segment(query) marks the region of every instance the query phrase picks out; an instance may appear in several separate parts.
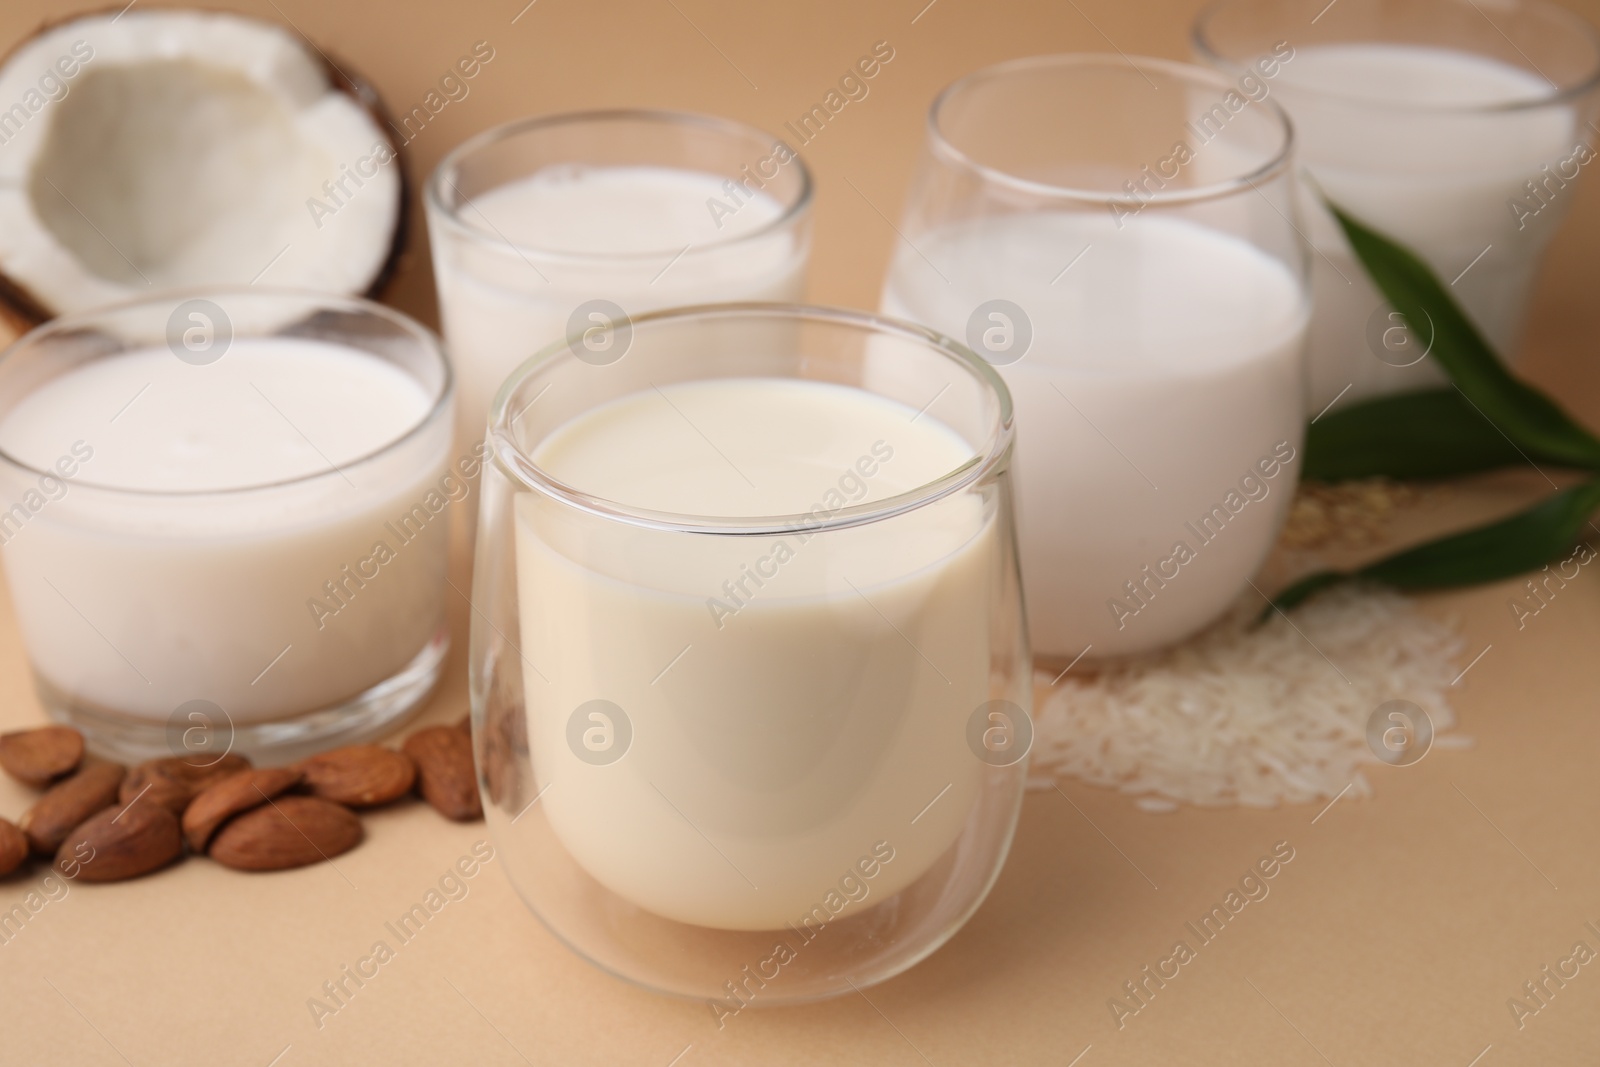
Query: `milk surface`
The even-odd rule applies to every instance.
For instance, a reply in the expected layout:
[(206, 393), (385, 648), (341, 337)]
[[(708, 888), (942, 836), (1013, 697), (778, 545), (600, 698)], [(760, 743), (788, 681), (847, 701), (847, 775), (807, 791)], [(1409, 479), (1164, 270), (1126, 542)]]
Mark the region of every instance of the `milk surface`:
[[(1280, 447), (1295, 456), (1304, 419), (1302, 351), (1307, 310), (1295, 278), (1280, 264), (1244, 241), (1180, 220), (1143, 215), (1118, 228), (1108, 216), (1033, 211), (953, 225), (918, 236), (917, 245), (944, 277), (913, 251), (898, 255), (885, 289), (884, 311), (925, 323), (961, 339), (973, 310), (988, 299), (1006, 298), (1024, 309), (1032, 323), (1032, 345), (1020, 360), (998, 368), (1011, 391), (1016, 412), (1019, 540), (1031, 638), (1035, 652), (1060, 657), (1120, 655), (1158, 647), (1195, 631), (1227, 608), (1262, 563), (1276, 536), (1297, 476), (1293, 462), (1267, 480), (1255, 465)], [(1159, 583), (1145, 578), (1145, 566), (1158, 570), (1181, 541), (1195, 554)], [(1235, 513), (1223, 503), (1252, 474), (1264, 486)], [(1187, 527), (1223, 505), (1220, 531), (1205, 542)]]
[(83, 473), (83, 480), (114, 489), (160, 492), (216, 491), (259, 486), (327, 472), (382, 448), (418, 424), (431, 403), (421, 386), (403, 370), (346, 346), (313, 341), (243, 340), (212, 365), (195, 366), (176, 359), (168, 349), (135, 350), (64, 373), (33, 392), (0, 421), (0, 449), (34, 467), (48, 467), (79, 438), (96, 441), (96, 456)]
[[(527, 177), (489, 191), (472, 201), (496, 231), (516, 244), (545, 251), (581, 255), (676, 255), (684, 245), (732, 240), (767, 225), (782, 213), (778, 201), (758, 190), (744, 207), (721, 218), (720, 228), (706, 206), (707, 199), (728, 200), (722, 179), (707, 173), (657, 166), (596, 167), (568, 165), (547, 167)], [(479, 217), (469, 209), (465, 218), (470, 222)]]
[[(878, 903), (921, 876), (958, 836), (987, 770), (964, 741), (967, 718), (990, 694), (990, 610), (1002, 577), (992, 504), (972, 494), (958, 495), (894, 518), (843, 530), (740, 537), (660, 531), (588, 518), (527, 492), (516, 503), (517, 570), (531, 748), (545, 815), (568, 852), (600, 883), (640, 907), (681, 922), (727, 929), (777, 929), (803, 920), (861, 858), (891, 853), (859, 907)], [(907, 493), (967, 463), (975, 450), (933, 417), (853, 387), (784, 379), (731, 379), (674, 384), (622, 398), (574, 419), (541, 443), (532, 460), (559, 480), (595, 496), (650, 510), (727, 517), (798, 515)], [(568, 725), (576, 709), (594, 700), (612, 701), (631, 720), (632, 744), (617, 762), (593, 766), (573, 751)]]
[(1553, 88), (1544, 78), (1482, 55), (1438, 47), (1389, 43), (1318, 44), (1297, 49), (1293, 61), (1281, 68), (1283, 83), (1378, 105), (1396, 104), (1450, 108), (1533, 103), (1549, 96)]
[[(161, 721), (189, 699), (213, 700), (237, 723), (285, 717), (333, 705), (391, 676), (417, 654), (439, 626), (446, 522), (420, 520), (410, 511), (440, 478), (448, 454), (449, 420), (435, 420), (418, 433), (434, 402), (410, 374), (351, 347), (305, 339), (237, 339), (219, 361), (200, 367), (179, 361), (165, 348), (128, 351), (84, 363), (44, 384), (0, 417), (0, 451), (43, 471), (74, 448), (92, 451), (63, 489), (10, 531), (1, 552), (30, 659), (44, 681), (68, 700), (101, 711)], [(38, 475), (6, 469), (0, 507), (21, 499)]]
[(704, 172), (653, 166), (597, 167), (568, 165), (547, 168), (474, 197), (459, 213), (462, 221), (482, 234), (479, 243), (451, 233), (435, 233), (433, 245), (444, 332), (459, 378), (460, 433), (464, 442), (482, 440), (491, 396), (511, 371), (539, 350), (566, 337), (569, 318), (580, 303), (608, 299), (630, 315), (676, 305), (741, 300), (798, 300), (802, 293), (805, 250), (784, 233), (742, 244), (738, 240), (779, 218), (783, 206), (763, 192), (753, 189), (737, 212), (714, 217), (706, 202), (727, 202), (724, 179)]
[[(1543, 77), (1494, 59), (1444, 48), (1391, 44), (1342, 44), (1301, 47), (1276, 80), (1277, 96), (1295, 123), (1300, 161), (1323, 193), (1359, 219), (1421, 254), (1503, 359), (1513, 356), (1540, 256), (1571, 202), (1579, 167), (1573, 152), (1589, 140), (1569, 107), (1509, 107), (1549, 98), (1555, 91)], [(1410, 367), (1394, 367), (1377, 358), (1367, 332), (1374, 313), (1384, 302), (1313, 189), (1305, 189), (1301, 204), (1308, 234), (1318, 252), (1311, 261), (1315, 306), (1310, 343), (1314, 414), (1347, 388), (1342, 401), (1441, 384), (1445, 379), (1431, 359)], [(1405, 363), (1403, 348), (1388, 358)], [(1528, 190), (1530, 179), (1540, 188), (1540, 197)], [(1410, 351), (1421, 352), (1424, 336)]]

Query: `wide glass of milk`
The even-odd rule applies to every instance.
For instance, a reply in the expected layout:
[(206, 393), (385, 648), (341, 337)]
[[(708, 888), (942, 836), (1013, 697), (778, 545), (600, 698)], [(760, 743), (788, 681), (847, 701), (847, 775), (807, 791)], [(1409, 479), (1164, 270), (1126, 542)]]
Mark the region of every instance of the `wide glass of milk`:
[(503, 125), (469, 139), (444, 158), (426, 185), (425, 201), (444, 336), (459, 378), (459, 431), (464, 443), (482, 440), (490, 398), (509, 373), (552, 338), (587, 332), (614, 318), (665, 307), (729, 300), (797, 300), (802, 296), (810, 236), (811, 179), (803, 161), (781, 141), (750, 127), (710, 116), (651, 111), (607, 111), (540, 116)]
[(900, 244), (884, 289), (883, 309), (959, 337), (996, 366), (1015, 397), (1021, 555), (1031, 636), (1036, 653), (1067, 662), (1138, 652), (1178, 640), (1217, 618), (1242, 592), (1274, 542), (1296, 482), (1304, 413), (1303, 339), (1309, 309), (1288, 168), (1290, 129), (1277, 107), (1211, 71), (1163, 61), (1113, 56), (1050, 56), (1011, 62), (977, 72), (947, 88), (932, 107), (929, 137), (906, 206)]
[(209, 760), (230, 749), (271, 760), (383, 732), (419, 704), (435, 682), (449, 640), (443, 619), (448, 509), (464, 496), (468, 471), (452, 462), (453, 388), (448, 365), (434, 337), (416, 322), (374, 303), (308, 293), (249, 289), (165, 296), (55, 319), (0, 354), (0, 558), (41, 699), (51, 716), (81, 728), (96, 747), (132, 758), (173, 754)]
[(1298, 160), (1311, 180), (1302, 188), (1302, 223), (1316, 252), (1311, 262), (1315, 307), (1309, 343), (1313, 415), (1335, 402), (1440, 385), (1446, 379), (1427, 356), (1430, 326), (1404, 323), (1370, 282), (1321, 198), (1409, 247), (1426, 261), (1503, 359), (1514, 358), (1542, 254), (1574, 199), (1577, 182), (1593, 160), (1600, 42), (1589, 23), (1562, 8), (1536, 0), (1339, 0), (1226, 0), (1201, 15), (1192, 33), (1196, 56), (1233, 77), (1254, 77), (1290, 113), (1296, 129)]
[(1006, 389), (988, 364), (933, 332), (869, 315), (793, 305), (732, 304), (646, 313), (594, 340), (615, 346), (615, 360), (597, 365), (565, 340), (527, 362), (499, 392), (492, 407), (475, 576), (471, 696), (489, 820), (513, 881), (538, 915), (584, 957), (653, 988), (708, 998), (723, 1011), (845, 992), (907, 968), (951, 936), (985, 895), (1007, 851), (1024, 783), (1031, 695), (1010, 499), (1011, 409)]

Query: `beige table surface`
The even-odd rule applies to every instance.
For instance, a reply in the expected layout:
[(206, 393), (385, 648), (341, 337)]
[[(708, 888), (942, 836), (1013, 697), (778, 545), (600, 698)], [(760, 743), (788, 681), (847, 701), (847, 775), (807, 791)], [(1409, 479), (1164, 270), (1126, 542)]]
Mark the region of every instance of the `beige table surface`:
[[(1124, 797), (1076, 783), (1027, 798), (1011, 859), (987, 903), (951, 943), (914, 970), (867, 993), (801, 1009), (743, 1012), (719, 1031), (706, 1006), (657, 997), (618, 983), (566, 952), (522, 906), (493, 862), (340, 1012), (317, 1027), (306, 1004), (486, 833), (484, 825), (451, 825), (418, 804), (369, 817), (367, 842), (332, 866), (248, 877), (198, 859), (130, 884), (73, 887), (0, 948), (0, 1064), (629, 1064), (1011, 1064), (1556, 1065), (1600, 1063), (1600, 963), (1586, 967), (1519, 1031), (1505, 1002), (1581, 939), (1600, 950), (1585, 921), (1600, 923), (1600, 579), (1587, 574), (1522, 633), (1506, 607), (1512, 584), (1428, 598), (1427, 611), (1460, 617), (1468, 655), (1493, 645), (1456, 688), (1456, 706), (1476, 749), (1435, 752), (1414, 767), (1371, 771), (1376, 799), (1306, 807), (1143, 814)], [(410, 147), (414, 182), (463, 137), (523, 113), (641, 104), (722, 113), (774, 130), (815, 103), (855, 58), (886, 39), (896, 58), (804, 153), (819, 180), (812, 299), (872, 307), (930, 97), (952, 78), (993, 61), (1045, 51), (1108, 50), (1182, 57), (1194, 2), (938, 0), (913, 21), (926, 0), (738, 3), (716, 0), (423, 2), (239, 0), (243, 11), (287, 19), (373, 80), (394, 110), (408, 110), (474, 41), (490, 42), (496, 58)], [(1600, 424), (1597, 348), (1600, 186), (1584, 183), (1540, 282), (1525, 367), (1593, 424)], [(1105, 1004), (1279, 840), (1297, 853), (1257, 904), (1119, 1032)], [(9, 606), (0, 609), (0, 729), (41, 722)], [(1428, 521), (1513, 507), (1542, 484), (1515, 474), (1483, 480)], [(465, 604), (452, 611), (457, 643), (446, 680), (421, 721), (448, 721), (464, 712)], [(390, 300), (432, 321), (431, 277), (419, 231)], [(0, 0), (0, 35), (8, 42), (65, 6), (45, 0)], [(39, 867), (0, 882), (0, 911), (22, 900), (42, 875)], [(31, 794), (0, 780), (0, 814), (20, 816)], [(1574, 4), (1600, 22), (1600, 2)]]

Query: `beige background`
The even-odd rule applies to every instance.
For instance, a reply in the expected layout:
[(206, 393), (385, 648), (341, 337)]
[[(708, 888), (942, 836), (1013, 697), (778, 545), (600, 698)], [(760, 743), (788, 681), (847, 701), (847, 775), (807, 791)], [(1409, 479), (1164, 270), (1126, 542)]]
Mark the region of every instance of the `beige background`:
[[(1587, 574), (1521, 633), (1505, 604), (1513, 584), (1427, 598), (1428, 611), (1460, 617), (1469, 655), (1493, 645), (1457, 688), (1456, 707), (1476, 749), (1435, 752), (1414, 768), (1374, 770), (1375, 800), (1281, 810), (1139, 813), (1125, 797), (1083, 786), (1028, 796), (1011, 861), (983, 909), (949, 945), (908, 974), (859, 996), (801, 1009), (741, 1013), (719, 1032), (706, 1008), (626, 988), (566, 952), (519, 903), (494, 863), (339, 1013), (316, 1029), (305, 1001), (367, 950), (486, 830), (449, 824), (418, 805), (368, 817), (369, 841), (331, 866), (249, 877), (197, 860), (131, 884), (74, 887), (0, 949), (0, 1061), (9, 1064), (389, 1064), (396, 1063), (671, 1064), (1314, 1064), (1567, 1065), (1600, 1061), (1600, 963), (1587, 967), (1519, 1032), (1505, 1001), (1573, 946), (1600, 917), (1600, 717), (1595, 713), (1600, 580)], [(773, 130), (808, 108), (876, 40), (896, 49), (865, 101), (852, 104), (805, 152), (819, 182), (811, 292), (815, 301), (873, 306), (930, 97), (952, 78), (994, 61), (1038, 52), (1095, 50), (1184, 57), (1193, 2), (939, 0), (912, 22), (925, 0), (742, 4), (717, 0), (537, 1), (512, 22), (525, 0), (327, 4), (301, 0), (240, 0), (242, 11), (287, 19), (375, 83), (395, 111), (407, 111), (475, 40), (489, 41), (496, 58), (413, 144), (408, 164), (414, 184), (461, 138), (520, 114), (640, 104), (723, 113)], [(1600, 186), (1584, 183), (1541, 281), (1525, 367), (1592, 423), (1600, 424), (1600, 366), (1594, 358)], [(1105, 1003), (1280, 839), (1297, 850), (1264, 902), (1254, 905), (1121, 1032)], [(0, 607), (0, 728), (40, 721), (10, 609)], [(1422, 521), (1443, 523), (1521, 503), (1543, 484), (1515, 473), (1483, 481)], [(421, 233), (416, 234), (391, 300), (431, 321), (434, 307)], [(425, 720), (452, 719), (464, 710), (464, 604), (455, 603), (457, 654)], [(62, 7), (43, 0), (2, 0), (0, 36), (13, 39)], [(0, 911), (20, 901), (41, 877), (38, 868), (0, 881)], [(0, 814), (21, 815), (30, 793), (0, 781)], [(1600, 22), (1600, 2), (1574, 4)]]

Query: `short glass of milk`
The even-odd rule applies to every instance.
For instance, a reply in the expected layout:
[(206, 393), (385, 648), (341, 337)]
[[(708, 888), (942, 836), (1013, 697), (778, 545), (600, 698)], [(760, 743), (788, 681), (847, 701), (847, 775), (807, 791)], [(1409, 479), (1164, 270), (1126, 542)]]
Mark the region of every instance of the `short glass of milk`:
[(1443, 385), (1445, 377), (1428, 355), (1432, 327), (1404, 322), (1370, 282), (1322, 198), (1421, 255), (1503, 359), (1514, 358), (1542, 255), (1576, 196), (1575, 184), (1596, 158), (1594, 121), (1600, 104), (1600, 40), (1591, 24), (1561, 7), (1538, 0), (1338, 0), (1225, 0), (1201, 14), (1192, 31), (1195, 56), (1235, 79), (1247, 79), (1286, 108), (1295, 125), (1298, 162), (1310, 179), (1302, 189), (1302, 223), (1315, 252), (1310, 264), (1315, 303), (1309, 341), (1312, 414), (1359, 398)]
[(459, 431), (464, 440), (481, 440), (491, 397), (505, 377), (550, 339), (571, 334), (599, 338), (596, 327), (624, 314), (718, 300), (800, 300), (810, 241), (811, 179), (803, 161), (783, 142), (759, 130), (720, 118), (663, 111), (619, 110), (538, 116), (496, 127), (466, 141), (443, 158), (426, 186), (425, 201), (444, 336), (459, 378)]
[(272, 762), (385, 732), (420, 704), (438, 677), (448, 640), (444, 616), (448, 509), (462, 498), (479, 456), (452, 461), (453, 387), (450, 369), (435, 338), (415, 321), (372, 302), (298, 291), (231, 289), (162, 296), (59, 318), (30, 332), (0, 355), (0, 559), (41, 701), (51, 716), (82, 729), (96, 749), (129, 759), (175, 755), (206, 763), (232, 750)]
[(997, 367), (1016, 401), (1019, 539), (1031, 638), (1036, 654), (1063, 663), (1142, 652), (1179, 640), (1213, 621), (1243, 594), (1274, 543), (1297, 480), (1304, 415), (1305, 251), (1295, 228), (1288, 123), (1276, 106), (1212, 71), (1167, 61), (1118, 56), (1060, 55), (1017, 60), (978, 71), (953, 84), (936, 99), (882, 300), (883, 310), (956, 336)]
[(705, 999), (719, 1021), (747, 1007), (844, 993), (903, 971), (947, 940), (981, 902), (1004, 860), (1019, 808), (1031, 734), (1031, 678), (1012, 522), (1010, 397), (994, 370), (960, 345), (922, 328), (858, 312), (752, 302), (645, 313), (603, 328), (604, 362), (577, 337), (545, 349), (502, 386), (491, 410), (476, 563), (470, 685), (487, 814), (509, 874), (528, 904), (568, 945), (599, 966), (652, 988)]

